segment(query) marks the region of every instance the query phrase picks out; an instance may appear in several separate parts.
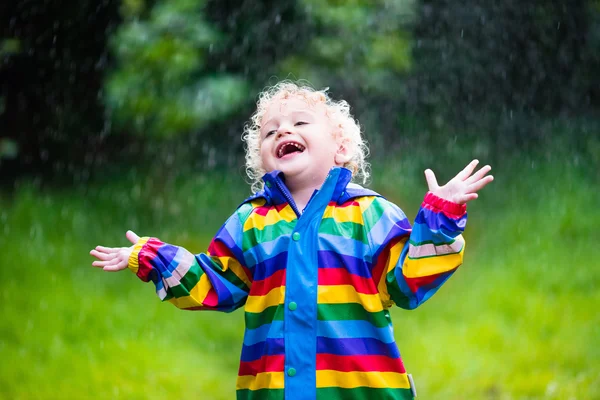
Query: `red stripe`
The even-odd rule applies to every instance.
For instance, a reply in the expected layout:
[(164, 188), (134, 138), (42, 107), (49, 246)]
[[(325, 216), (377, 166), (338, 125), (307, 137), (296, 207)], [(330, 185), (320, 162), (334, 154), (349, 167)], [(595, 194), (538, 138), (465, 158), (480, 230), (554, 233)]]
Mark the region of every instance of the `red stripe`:
[(411, 278), (405, 277), (407, 284), (412, 292), (415, 293), (421, 288), (427, 286), (431, 284), (442, 275), (452, 272), (454, 270), (450, 270), (445, 272), (433, 275), (428, 276)]
[(387, 265), (391, 248), (399, 242), (405, 238), (403, 237), (396, 237), (389, 241), (383, 249), (378, 255), (374, 266), (372, 269), (372, 278), (376, 285), (378, 285), (384, 275), (387, 274)]
[(441, 212), (448, 217), (454, 219), (459, 219), (463, 217), (466, 212), (466, 204), (460, 204), (454, 203), (450, 201), (439, 197), (428, 191), (421, 206), (435, 212)]
[[(239, 262), (231, 250), (226, 244), (221, 241), (217, 241), (213, 240), (210, 244), (208, 250), (208, 255), (212, 256), (223, 257), (229, 257), (234, 259)], [(252, 282), (252, 274), (248, 268), (240, 263), (241, 268), (243, 269), (245, 273), (247, 278)]]
[(281, 354), (282, 355), (274, 355), (270, 356), (266, 355), (257, 360), (246, 362), (240, 362), (240, 365), (238, 373), (239, 376), (250, 375), (256, 376), (258, 373), (267, 372), (276, 372), (283, 371), (284, 367), (285, 355)]
[(351, 206), (355, 206), (360, 207), (360, 204), (356, 201), (352, 200), (354, 201), (348, 201), (342, 204), (338, 204), (336, 201), (332, 201), (328, 203), (328, 206), (336, 208), (343, 208)]
[(377, 288), (372, 279), (358, 276), (351, 273), (344, 268), (320, 268), (318, 271), (318, 285), (350, 285), (354, 287), (358, 293), (369, 294), (374, 294), (378, 293)]
[(213, 256), (224, 257), (235, 257), (230, 249), (226, 244), (219, 240), (212, 240), (208, 248), (208, 251), (209, 255)]
[(401, 358), (394, 358), (378, 355), (352, 355), (316, 354), (316, 370), (333, 370), (343, 372), (362, 371), (367, 372), (372, 371), (405, 373), (406, 371)]
[(159, 240), (154, 238), (150, 238), (143, 246), (140, 250), (138, 257), (138, 262), (139, 268), (136, 275), (144, 282), (148, 282), (148, 275), (154, 268), (150, 262), (157, 256), (158, 249), (165, 243)]
[(254, 209), (254, 213), (255, 213), (264, 217), (268, 214), (268, 212), (274, 208), (278, 213), (282, 211), (284, 208), (288, 206), (288, 203), (283, 203), (274, 206), (272, 205), (259, 206)]
[(206, 297), (202, 302), (203, 305), (207, 307), (217, 307), (218, 305), (218, 296), (215, 290), (211, 287), (208, 292)]
[(268, 277), (262, 280), (258, 280), (254, 281), (250, 290), (249, 294), (255, 296), (259, 296), (268, 294), (271, 290), (278, 287), (285, 286), (286, 273), (286, 269), (282, 269), (277, 271)]

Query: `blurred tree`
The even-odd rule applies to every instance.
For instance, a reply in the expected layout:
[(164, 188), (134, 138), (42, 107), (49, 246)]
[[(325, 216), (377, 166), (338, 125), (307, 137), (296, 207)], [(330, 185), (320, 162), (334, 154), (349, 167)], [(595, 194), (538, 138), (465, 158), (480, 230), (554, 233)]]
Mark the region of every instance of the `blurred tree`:
[(303, 0), (302, 4), (306, 12), (314, 22), (314, 33), (306, 51), (289, 56), (277, 65), (281, 75), (305, 78), (317, 87), (330, 87), (334, 96), (347, 100), (351, 105), (356, 117), (360, 120), (373, 151), (399, 148), (401, 135), (398, 119), (404, 108), (406, 92), (405, 81), (412, 68), (411, 39), (410, 29), (414, 16), (414, 0), (391, 1), (387, 0), (355, 0), (343, 2), (335, 0)]
[(117, 1), (43, 1), (15, 0), (0, 2), (0, 96), (3, 100), (0, 109), (0, 130), (3, 152), (9, 151), (11, 157), (0, 164), (0, 179), (12, 178), (20, 172), (33, 171), (40, 173), (69, 173), (79, 179), (84, 179), (89, 171), (89, 166), (94, 163), (96, 149), (107, 129), (99, 94), (102, 88), (102, 73), (108, 57), (105, 49), (106, 37), (118, 22)]
[(239, 108), (241, 103), (248, 98), (248, 86), (244, 78), (224, 71), (220, 73), (206, 67), (206, 60), (215, 47), (219, 47), (223, 40), (222, 35), (207, 22), (203, 13), (204, 0), (172, 0), (158, 2), (151, 10), (147, 19), (140, 19), (134, 15), (122, 24), (112, 38), (110, 46), (116, 58), (116, 65), (108, 76), (106, 83), (106, 105), (115, 122), (145, 137), (167, 137), (196, 130), (216, 120), (222, 119)]
[(491, 122), (495, 127), (504, 126), (508, 129), (492, 129), (496, 135), (511, 135), (515, 141), (527, 140), (535, 131), (531, 126), (532, 116), (571, 115), (596, 109), (600, 106), (599, 86), (600, 55), (599, 14), (598, 1), (575, 0), (568, 2), (534, 0), (525, 2), (513, 0), (498, 2), (485, 2), (474, 0), (459, 3), (448, 0), (419, 0), (418, 15), (414, 29), (415, 40), (413, 50), (415, 63), (410, 100), (417, 110), (453, 121), (472, 123)]

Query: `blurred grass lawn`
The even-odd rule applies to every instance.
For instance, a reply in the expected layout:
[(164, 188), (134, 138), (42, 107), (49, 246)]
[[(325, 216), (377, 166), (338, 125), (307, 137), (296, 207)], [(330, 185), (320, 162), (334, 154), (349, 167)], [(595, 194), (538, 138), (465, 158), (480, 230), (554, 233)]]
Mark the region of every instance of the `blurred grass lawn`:
[[(165, 183), (159, 178), (132, 173), (113, 183), (78, 188), (42, 190), (23, 183), (14, 196), (1, 199), (0, 249), (1, 302), (0, 339), (0, 397), (7, 399), (160, 399), (167, 398), (235, 399), (235, 382), (243, 332), (243, 312), (226, 314), (182, 312), (157, 300), (152, 286), (141, 283), (129, 271), (113, 274), (91, 268), (90, 249), (99, 243), (110, 246), (128, 245), (123, 233), (128, 229), (186, 247), (195, 252), (204, 251), (211, 237), (249, 190), (240, 174), (217, 173), (176, 178)], [(539, 162), (516, 158), (494, 165), (496, 181), (469, 208), (466, 261), (459, 271), (427, 304), (414, 311), (393, 310), (396, 337), (406, 365), (415, 378), (420, 399), (600, 399), (600, 385), (600, 195), (597, 172), (568, 159)], [(413, 218), (426, 188), (420, 163), (393, 162), (375, 167), (372, 187), (400, 205)], [(440, 182), (448, 179), (461, 163), (456, 162), (443, 170), (434, 168)]]

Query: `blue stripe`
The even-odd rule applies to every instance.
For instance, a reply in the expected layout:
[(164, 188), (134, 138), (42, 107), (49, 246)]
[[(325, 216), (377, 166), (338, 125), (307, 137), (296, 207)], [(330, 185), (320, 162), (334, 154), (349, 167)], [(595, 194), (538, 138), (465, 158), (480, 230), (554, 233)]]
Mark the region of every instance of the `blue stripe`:
[(410, 241), (416, 243), (427, 242), (431, 242), (435, 245), (439, 245), (450, 244), (454, 242), (456, 236), (458, 236), (461, 232), (452, 231), (448, 231), (443, 229), (437, 230), (433, 230), (429, 228), (426, 224), (419, 223), (415, 223), (413, 230), (410, 236)]
[(317, 353), (322, 353), (340, 355), (383, 355), (394, 358), (400, 357), (400, 354), (395, 343), (385, 343), (376, 339), (368, 338), (336, 339), (321, 337), (317, 337)]
[(284, 321), (277, 320), (270, 323), (263, 325), (258, 328), (254, 329), (246, 329), (244, 336), (243, 345), (250, 346), (267, 339), (284, 339)]
[(262, 280), (268, 278), (276, 272), (286, 268), (288, 253), (286, 250), (274, 256), (258, 263), (254, 266), (253, 277), (254, 281)]
[(360, 258), (340, 254), (335, 251), (326, 251), (322, 250), (318, 252), (318, 258), (319, 268), (342, 268), (354, 275), (366, 278), (371, 278), (371, 264), (366, 262)]
[(376, 339), (384, 343), (394, 343), (395, 340), (393, 334), (392, 326), (378, 328), (366, 321), (352, 320), (346, 320), (344, 321), (318, 321), (317, 326), (317, 335), (321, 337), (335, 339), (352, 339), (367, 338)]
[(249, 346), (243, 345), (241, 353), (240, 361), (245, 362), (255, 361), (265, 355), (279, 355), (284, 354), (284, 339), (278, 339), (269, 339)]
[(246, 260), (248, 268), (252, 268), (258, 264), (278, 255), (282, 252), (287, 251), (290, 240), (288, 235), (280, 236), (271, 241), (260, 243), (244, 252), (244, 259)]
[(318, 233), (318, 248), (321, 250), (330, 250), (338, 253), (343, 256), (355, 257), (364, 259), (367, 264), (371, 262), (370, 248), (368, 244), (366, 244), (361, 241), (345, 237), (323, 233)]
[(423, 224), (427, 224), (430, 229), (435, 230), (455, 231), (455, 236), (459, 234), (465, 229), (467, 217), (466, 213), (459, 219), (450, 218), (441, 212), (437, 212), (423, 207), (422, 206), (415, 220), (415, 223)]
[[(378, 328), (367, 321), (351, 320), (345, 321), (317, 321), (317, 336), (328, 338), (346, 339), (355, 338), (369, 338), (376, 339), (384, 343), (393, 343), (394, 341), (392, 326)], [(284, 336), (284, 321), (274, 321), (258, 328), (246, 330), (243, 342), (244, 346), (250, 346), (268, 339), (282, 339)]]

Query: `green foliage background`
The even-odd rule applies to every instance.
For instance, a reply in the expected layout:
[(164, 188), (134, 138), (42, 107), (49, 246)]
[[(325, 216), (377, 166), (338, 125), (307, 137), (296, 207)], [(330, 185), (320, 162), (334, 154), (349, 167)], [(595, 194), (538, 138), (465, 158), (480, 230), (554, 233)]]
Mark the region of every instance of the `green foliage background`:
[(0, 399), (76, 399), (233, 398), (243, 331), (243, 315), (182, 312), (158, 301), (152, 289), (127, 272), (109, 274), (93, 269), (88, 251), (97, 244), (128, 245), (123, 234), (128, 229), (202, 252), (217, 229), (249, 192), (242, 170), (241, 130), (261, 89), (283, 78), (301, 78), (350, 102), (370, 144), (373, 179), (370, 185), (414, 216), (426, 189), (422, 171), (431, 167), (443, 182), (474, 157), (493, 165), (496, 179), (469, 208), (466, 263), (435, 297), (414, 312), (393, 310), (395, 334), (407, 367), (416, 379), (420, 399), (600, 399), (600, 233), (600, 117), (600, 1), (556, 2), (413, 0), (338, 1), (142, 0), (30, 4), (20, 0), (0, 5), (0, 294), (0, 355)]

